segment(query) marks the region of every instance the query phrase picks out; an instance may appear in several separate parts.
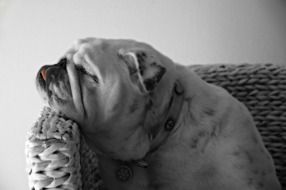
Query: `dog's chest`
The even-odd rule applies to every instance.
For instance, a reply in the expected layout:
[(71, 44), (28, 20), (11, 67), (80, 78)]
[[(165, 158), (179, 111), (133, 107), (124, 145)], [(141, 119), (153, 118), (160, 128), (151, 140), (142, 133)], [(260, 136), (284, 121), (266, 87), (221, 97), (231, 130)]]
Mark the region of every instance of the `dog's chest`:
[[(122, 174), (126, 177), (125, 180), (121, 180), (118, 172), (122, 166), (120, 163), (115, 162), (111, 160), (101, 160), (100, 166), (101, 170), (101, 175), (107, 186), (108, 190), (131, 190), (135, 189), (140, 190), (151, 190), (155, 189), (159, 190), (164, 189), (164, 190), (173, 189), (185, 189), (190, 186), (191, 178), (190, 174), (191, 168), (189, 167), (191, 164), (189, 158), (180, 156), (178, 156), (182, 153), (178, 154), (174, 153), (170, 154), (164, 151), (164, 155), (159, 152), (154, 154), (150, 160), (148, 167), (146, 168), (135, 165), (134, 164), (128, 165), (128, 169), (123, 167)], [(128, 177), (129, 173), (131, 175)]]
[[(217, 169), (206, 159), (201, 159), (199, 155), (191, 152), (189, 146), (183, 143), (181, 144), (169, 144), (164, 147), (153, 155), (151, 157), (149, 162), (150, 166), (148, 169), (148, 177), (150, 180), (150, 186), (155, 189), (163, 190), (170, 190), (177, 189), (186, 190), (191, 188), (193, 184), (195, 184), (198, 179), (204, 178), (207, 183), (208, 179), (213, 179), (217, 174)], [(200, 167), (204, 164), (204, 168)]]
[(142, 167), (139, 167), (131, 163), (124, 163), (107, 158), (100, 158), (99, 161), (99, 167), (101, 176), (103, 179), (104, 183), (108, 190), (135, 190), (133, 189), (140, 190), (150, 190), (149, 182), (148, 178), (147, 169)]

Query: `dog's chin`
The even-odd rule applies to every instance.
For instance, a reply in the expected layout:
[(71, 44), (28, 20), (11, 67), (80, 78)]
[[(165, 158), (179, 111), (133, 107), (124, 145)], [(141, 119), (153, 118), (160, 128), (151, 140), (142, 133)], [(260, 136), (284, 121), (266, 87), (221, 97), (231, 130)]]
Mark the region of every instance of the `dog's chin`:
[[(50, 85), (52, 90), (51, 90), (48, 101), (48, 104), (52, 107), (66, 106), (67, 104), (71, 104), (72, 102), (72, 95), (66, 90), (59, 86), (55, 84), (52, 84)], [(61, 83), (60, 81), (59, 83)]]

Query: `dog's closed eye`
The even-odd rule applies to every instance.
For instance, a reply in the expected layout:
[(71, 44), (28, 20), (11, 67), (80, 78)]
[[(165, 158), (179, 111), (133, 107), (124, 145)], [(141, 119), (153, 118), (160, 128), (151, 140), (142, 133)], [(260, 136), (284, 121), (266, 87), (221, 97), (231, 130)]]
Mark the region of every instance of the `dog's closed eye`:
[(76, 65), (76, 69), (81, 73), (90, 77), (97, 83), (99, 82), (99, 80), (97, 76), (93, 74), (92, 74), (85, 69), (82, 65)]

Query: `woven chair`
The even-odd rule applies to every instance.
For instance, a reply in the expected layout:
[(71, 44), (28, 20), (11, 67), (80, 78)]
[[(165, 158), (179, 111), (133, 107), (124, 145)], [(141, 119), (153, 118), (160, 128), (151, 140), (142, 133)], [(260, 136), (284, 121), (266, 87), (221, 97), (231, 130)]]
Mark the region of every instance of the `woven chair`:
[[(30, 130), (26, 144), (27, 169), (30, 189), (35, 190), (60, 189), (72, 189), (95, 190), (104, 189), (104, 185), (101, 180), (97, 166), (97, 162), (96, 155), (87, 146), (79, 132), (78, 127), (75, 123), (59, 114), (55, 113), (48, 108), (44, 108), (41, 116), (35, 124)], [(235, 97), (246, 105), (254, 118), (257, 127), (267, 148), (274, 159), (275, 164), (278, 177), (284, 190), (286, 190), (286, 67), (272, 64), (245, 64), (229, 65), (219, 64), (217, 65), (197, 65), (189, 67), (192, 69), (207, 82), (215, 84), (224, 88)]]

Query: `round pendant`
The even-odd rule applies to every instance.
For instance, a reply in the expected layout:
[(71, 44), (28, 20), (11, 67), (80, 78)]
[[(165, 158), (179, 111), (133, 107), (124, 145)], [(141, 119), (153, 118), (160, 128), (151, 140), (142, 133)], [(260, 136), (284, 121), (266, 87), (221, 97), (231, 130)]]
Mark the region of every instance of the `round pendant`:
[(128, 181), (133, 175), (133, 171), (131, 167), (127, 165), (120, 165), (118, 169), (116, 171), (116, 175), (117, 179), (123, 182)]

